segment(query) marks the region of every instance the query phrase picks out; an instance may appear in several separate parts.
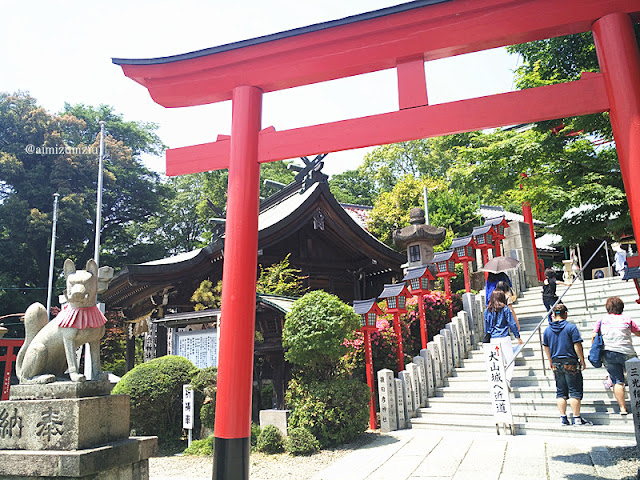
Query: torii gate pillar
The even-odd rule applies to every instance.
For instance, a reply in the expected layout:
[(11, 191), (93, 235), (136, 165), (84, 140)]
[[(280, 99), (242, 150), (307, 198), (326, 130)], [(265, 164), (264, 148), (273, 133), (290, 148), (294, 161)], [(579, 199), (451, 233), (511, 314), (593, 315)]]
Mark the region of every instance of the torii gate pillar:
[(255, 303), (258, 239), (259, 192), (258, 136), (261, 128), (262, 92), (258, 87), (240, 86), (233, 89), (233, 98), (227, 212), (226, 220), (220, 336), (225, 341), (220, 341), (216, 409), (213, 479), (249, 479), (249, 468), (252, 380), (254, 353)]
[(640, 236), (640, 190), (637, 185), (640, 178), (640, 56), (630, 16), (623, 13), (613, 13), (598, 19), (593, 26), (593, 33), (600, 69), (603, 75), (610, 106), (610, 118), (633, 227), (635, 234)]

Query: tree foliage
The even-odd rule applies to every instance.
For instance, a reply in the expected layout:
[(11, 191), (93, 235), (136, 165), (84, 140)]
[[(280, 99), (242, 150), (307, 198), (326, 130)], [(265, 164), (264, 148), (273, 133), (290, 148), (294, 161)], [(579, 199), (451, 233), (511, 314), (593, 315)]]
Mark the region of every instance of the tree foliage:
[[(116, 267), (162, 257), (164, 250), (140, 233), (139, 225), (158, 213), (165, 189), (158, 176), (143, 166), (138, 154), (160, 152), (164, 147), (155, 134), (155, 125), (125, 121), (109, 107), (66, 106), (61, 115), (53, 115), (38, 106), (34, 98), (25, 93), (19, 92), (14, 94), (0, 93), (0, 272), (1, 286), (25, 288), (19, 295), (5, 296), (0, 313), (22, 311), (27, 304), (36, 299), (42, 301), (47, 282), (54, 193), (60, 193), (57, 232), (56, 265), (61, 265), (65, 257), (83, 263), (94, 255), (95, 215), (99, 144), (97, 118), (105, 118), (106, 124), (103, 202), (103, 222), (101, 230), (101, 263)], [(121, 135), (133, 148), (109, 133)]]
[(427, 186), (429, 201), (429, 216), (431, 225), (452, 229), (456, 236), (461, 236), (470, 233), (474, 225), (472, 221), (477, 218), (475, 201), (449, 188), (446, 182), (426, 177), (418, 179), (411, 175), (407, 175), (397, 181), (395, 185), (390, 191), (381, 193), (377, 200), (371, 213), (368, 225), (369, 231), (383, 242), (391, 246), (393, 230), (409, 225), (409, 212), (412, 207), (423, 207), (423, 188)]
[(301, 296), (307, 289), (303, 286), (303, 282), (306, 277), (301, 276), (301, 270), (295, 268), (290, 266), (290, 254), (286, 254), (288, 255), (280, 262), (271, 265), (267, 267), (260, 266), (260, 274), (256, 285), (257, 292), (261, 293), (288, 296)]
[(194, 310), (199, 311), (211, 308), (219, 308), (221, 304), (222, 284), (222, 280), (218, 281), (214, 288), (212, 281), (208, 279), (204, 279), (192, 295), (190, 300), (195, 303)]

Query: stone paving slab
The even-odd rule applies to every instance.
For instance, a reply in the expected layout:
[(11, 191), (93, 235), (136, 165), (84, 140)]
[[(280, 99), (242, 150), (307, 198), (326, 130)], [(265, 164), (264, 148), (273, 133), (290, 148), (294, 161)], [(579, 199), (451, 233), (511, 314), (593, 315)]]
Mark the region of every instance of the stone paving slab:
[[(375, 441), (344, 457), (315, 476), (313, 480), (480, 480), (522, 480), (529, 479), (551, 480), (568, 479), (572, 480), (619, 479), (621, 475), (611, 458), (606, 447), (599, 443), (597, 438), (587, 440), (526, 435), (512, 436), (467, 432), (440, 432), (416, 429), (396, 431), (384, 435)], [(633, 445), (628, 441), (619, 441), (616, 445)]]

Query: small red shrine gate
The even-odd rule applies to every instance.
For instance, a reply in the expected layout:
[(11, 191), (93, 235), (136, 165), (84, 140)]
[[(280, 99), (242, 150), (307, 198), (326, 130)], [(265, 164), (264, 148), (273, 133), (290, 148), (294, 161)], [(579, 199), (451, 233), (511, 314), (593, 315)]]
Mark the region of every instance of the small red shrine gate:
[(4, 370), (3, 375), (1, 400), (8, 400), (9, 396), (11, 377), (12, 371), (19, 351), (24, 342), (24, 339), (8, 339), (4, 338), (0, 340), (0, 364), (4, 364)]
[[(226, 330), (221, 339), (215, 428), (214, 479), (249, 478), (250, 419), (255, 302), (242, 301), (246, 293), (255, 291), (257, 259), (257, 224), (260, 163), (330, 152), (504, 126), (609, 111), (635, 233), (640, 231), (640, 57), (632, 25), (639, 20), (640, 0), (419, 0), (406, 4), (281, 33), (182, 55), (152, 59), (114, 59), (126, 75), (146, 87), (155, 101), (166, 107), (179, 107), (233, 100), (231, 137), (221, 137), (215, 142), (167, 151), (167, 175), (178, 175), (229, 167), (222, 309)], [(584, 74), (582, 80), (431, 106), (428, 106), (424, 62), (466, 53), (586, 31), (593, 31), (601, 73)], [(271, 128), (260, 130), (263, 93), (391, 68), (397, 69), (399, 111), (278, 132)]]

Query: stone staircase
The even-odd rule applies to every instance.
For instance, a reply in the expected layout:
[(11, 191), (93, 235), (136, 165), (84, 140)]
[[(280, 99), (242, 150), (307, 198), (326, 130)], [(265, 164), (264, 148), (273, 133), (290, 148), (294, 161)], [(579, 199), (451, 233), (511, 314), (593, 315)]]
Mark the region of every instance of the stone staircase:
[[(521, 434), (527, 433), (560, 436), (601, 436), (620, 439), (634, 439), (633, 419), (631, 415), (624, 417), (619, 414), (619, 408), (611, 390), (606, 390), (602, 383), (607, 375), (606, 368), (592, 368), (587, 359), (587, 369), (583, 372), (584, 382), (584, 396), (581, 409), (584, 417), (593, 422), (593, 426), (585, 427), (561, 426), (555, 396), (555, 383), (552, 371), (548, 368), (544, 373), (540, 341), (537, 332), (517, 358), (512, 385), (511, 401), (516, 433)], [(435, 396), (428, 399), (428, 407), (418, 409), (416, 418), (411, 419), (412, 428), (456, 430), (495, 430), (482, 350), (476, 348), (464, 361), (462, 367), (456, 368), (452, 376), (445, 379), (444, 386), (436, 389)], [(586, 359), (591, 343), (592, 330), (595, 323), (606, 311), (604, 306), (607, 297), (618, 296), (625, 302), (625, 313), (640, 321), (640, 305), (634, 303), (638, 296), (633, 282), (626, 282), (617, 277), (610, 279), (592, 280), (584, 283), (577, 282), (562, 299), (569, 311), (568, 320), (576, 324), (582, 335)], [(544, 314), (541, 296), (541, 287), (534, 287), (526, 291), (517, 301), (514, 306), (521, 328), (521, 337), (526, 340)], [(634, 345), (640, 355), (640, 338), (634, 336)], [(562, 294), (567, 287), (558, 284), (558, 295)], [(587, 303), (585, 307), (585, 290)]]

